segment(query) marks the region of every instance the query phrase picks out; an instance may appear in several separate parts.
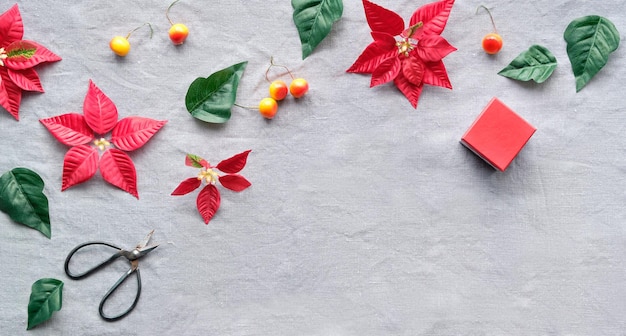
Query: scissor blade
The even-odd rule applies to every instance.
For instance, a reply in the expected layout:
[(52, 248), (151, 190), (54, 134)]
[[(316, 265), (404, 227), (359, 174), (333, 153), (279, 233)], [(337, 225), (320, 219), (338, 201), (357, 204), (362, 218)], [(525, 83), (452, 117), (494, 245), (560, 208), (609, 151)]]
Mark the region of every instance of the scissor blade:
[(143, 257), (144, 256), (149, 253), (157, 247), (158, 247), (158, 244), (155, 245), (145, 246), (141, 248), (137, 248), (138, 254), (137, 258)]
[(140, 250), (146, 246), (150, 240), (152, 235), (153, 235), (154, 231), (153, 229), (152, 231), (150, 231), (148, 235), (142, 240), (137, 244), (136, 248), (139, 250)]

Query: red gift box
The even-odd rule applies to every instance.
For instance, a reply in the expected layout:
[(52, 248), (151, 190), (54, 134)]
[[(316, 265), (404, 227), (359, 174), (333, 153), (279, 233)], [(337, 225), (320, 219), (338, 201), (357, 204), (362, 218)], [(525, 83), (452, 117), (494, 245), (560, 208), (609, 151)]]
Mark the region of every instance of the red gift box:
[(494, 97), (462, 137), (460, 142), (495, 168), (501, 171), (505, 171), (506, 169), (521, 150), (537, 129), (518, 115), (498, 99)]

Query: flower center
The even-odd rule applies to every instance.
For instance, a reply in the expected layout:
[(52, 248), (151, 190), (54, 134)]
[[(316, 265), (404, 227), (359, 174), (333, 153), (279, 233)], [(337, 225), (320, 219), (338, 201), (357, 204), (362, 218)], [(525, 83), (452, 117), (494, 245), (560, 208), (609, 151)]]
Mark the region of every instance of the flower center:
[(198, 174), (197, 178), (200, 180), (205, 180), (207, 184), (214, 184), (218, 181), (219, 177), (219, 174), (212, 169), (205, 169), (207, 170), (203, 170)]
[(416, 47), (411, 43), (409, 38), (404, 39), (396, 42), (396, 45), (398, 49), (398, 53), (403, 55), (408, 58), (410, 52)]
[(101, 151), (103, 151), (110, 146), (110, 142), (103, 138), (101, 138), (94, 141), (94, 145), (98, 147)]
[(6, 50), (4, 48), (0, 48), (0, 66), (4, 66), (4, 61), (8, 56)]

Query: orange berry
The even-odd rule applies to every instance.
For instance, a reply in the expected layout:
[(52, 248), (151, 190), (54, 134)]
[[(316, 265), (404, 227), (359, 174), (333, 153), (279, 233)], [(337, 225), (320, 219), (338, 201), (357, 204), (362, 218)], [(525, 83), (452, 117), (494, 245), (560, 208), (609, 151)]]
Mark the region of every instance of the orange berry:
[(290, 83), (289, 90), (293, 97), (298, 98), (299, 98), (305, 95), (308, 91), (309, 87), (308, 83), (305, 79), (301, 78), (296, 78)]
[(275, 80), (270, 84), (269, 89), (269, 93), (272, 98), (278, 101), (282, 100), (286, 97), (289, 92), (289, 88), (285, 82), (281, 80)]
[(485, 35), (482, 41), (482, 46), (485, 52), (492, 55), (498, 53), (501, 49), (503, 45), (503, 41), (501, 36), (499, 34), (495, 33), (490, 33), (486, 35)]
[(259, 104), (259, 112), (264, 118), (271, 119), (276, 115), (278, 107), (278, 105), (275, 99), (271, 98), (268, 97), (261, 100)]
[(175, 45), (179, 45), (183, 44), (187, 37), (189, 33), (187, 26), (181, 23), (177, 23), (172, 25), (169, 30), (169, 37), (174, 44)]

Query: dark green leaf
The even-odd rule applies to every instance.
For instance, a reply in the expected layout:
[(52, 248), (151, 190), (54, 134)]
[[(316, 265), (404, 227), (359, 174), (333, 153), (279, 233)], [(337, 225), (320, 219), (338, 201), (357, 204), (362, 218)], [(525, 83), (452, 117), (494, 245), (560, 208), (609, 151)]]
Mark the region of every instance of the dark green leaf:
[(616, 50), (619, 46), (620, 38), (619, 33), (613, 23), (607, 19), (603, 17), (593, 15), (579, 18), (571, 22), (566, 29), (564, 33), (564, 38), (567, 43), (567, 51), (576, 80), (576, 89), (578, 93), (591, 79), (596, 74), (602, 69), (607, 62), (609, 54)]
[(212, 74), (207, 78), (200, 77), (193, 81), (188, 90), (185, 101), (187, 109), (192, 116), (200, 120), (211, 123), (225, 123), (231, 118), (231, 109), (235, 102), (238, 85), (248, 62), (242, 62), (223, 69)]
[(342, 0), (292, 0), (292, 6), (294, 10), (293, 17), (294, 22), (298, 30), (302, 46), (302, 58), (304, 59), (310, 55), (317, 46), (329, 33), (332, 27), (333, 23), (341, 18), (343, 11), (343, 5)]
[(538, 45), (534, 45), (519, 55), (507, 66), (497, 74), (510, 78), (522, 81), (526, 81), (533, 80), (538, 83), (542, 83), (550, 77), (557, 65), (557, 61), (554, 55), (545, 47)]
[(35, 172), (26, 168), (16, 168), (0, 176), (0, 210), (6, 213), (15, 221), (37, 230), (49, 238), (51, 237), (51, 230), (47, 197), (43, 193), (44, 183), (40, 176)]
[(27, 330), (32, 328), (41, 323), (47, 320), (52, 316), (53, 312), (61, 310), (62, 304), (62, 296), (63, 282), (59, 280), (51, 278), (38, 279), (32, 286), (28, 307), (28, 323)]

